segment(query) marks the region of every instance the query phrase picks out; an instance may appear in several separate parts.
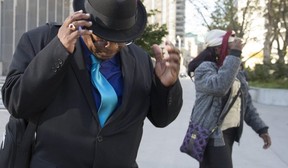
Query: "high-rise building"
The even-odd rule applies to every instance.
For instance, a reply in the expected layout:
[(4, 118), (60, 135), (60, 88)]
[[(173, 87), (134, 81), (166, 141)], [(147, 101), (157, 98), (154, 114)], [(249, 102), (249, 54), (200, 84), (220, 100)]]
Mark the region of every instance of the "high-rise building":
[(161, 24), (166, 24), (167, 26), (168, 31), (168, 35), (165, 39), (169, 40), (178, 46), (183, 46), (184, 37), (185, 31), (185, 0), (146, 0), (143, 2), (148, 13), (150, 10), (154, 10), (156, 9), (160, 11), (160, 12), (155, 15), (148, 18), (148, 24), (158, 23)]
[(176, 0), (176, 36), (177, 42), (176, 40), (177, 47), (178, 45), (180, 49), (181, 48), (185, 45), (183, 45), (185, 34), (185, 0)]

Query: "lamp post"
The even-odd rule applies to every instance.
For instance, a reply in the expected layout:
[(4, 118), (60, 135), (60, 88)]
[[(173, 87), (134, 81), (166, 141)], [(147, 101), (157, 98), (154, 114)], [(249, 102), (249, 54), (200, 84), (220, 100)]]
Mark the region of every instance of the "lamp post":
[(176, 37), (178, 41), (178, 47), (181, 51), (181, 39), (179, 35), (176, 36)]

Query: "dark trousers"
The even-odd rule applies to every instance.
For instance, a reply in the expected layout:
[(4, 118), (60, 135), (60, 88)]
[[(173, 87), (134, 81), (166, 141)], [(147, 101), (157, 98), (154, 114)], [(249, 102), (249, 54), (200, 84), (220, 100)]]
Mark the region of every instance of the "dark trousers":
[(212, 142), (208, 142), (208, 145), (206, 148), (204, 155), (204, 159), (203, 160), (200, 164), (200, 168), (233, 168), (232, 159), (232, 152), (234, 140), (237, 132), (237, 128), (230, 128), (228, 129), (223, 131), (223, 135), (225, 143), (225, 146), (217, 147), (215, 147), (210, 144), (209, 143), (214, 143)]

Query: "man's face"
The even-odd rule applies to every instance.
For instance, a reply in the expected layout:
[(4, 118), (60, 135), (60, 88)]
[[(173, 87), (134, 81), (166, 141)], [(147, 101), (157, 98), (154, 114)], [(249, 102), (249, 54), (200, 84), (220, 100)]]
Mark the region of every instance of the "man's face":
[(83, 37), (86, 44), (90, 50), (94, 55), (100, 59), (106, 60), (111, 58), (123, 48), (127, 45), (124, 43), (119, 43), (107, 41), (100, 38), (93, 34), (92, 35), (88, 35), (84, 37)]

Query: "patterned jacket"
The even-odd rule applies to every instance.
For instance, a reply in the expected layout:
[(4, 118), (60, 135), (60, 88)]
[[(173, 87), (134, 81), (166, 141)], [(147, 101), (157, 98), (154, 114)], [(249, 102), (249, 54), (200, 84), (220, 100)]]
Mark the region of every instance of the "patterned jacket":
[(228, 55), (225, 60), (222, 66), (219, 69), (214, 62), (204, 62), (199, 65), (196, 69), (194, 73), (195, 77), (195, 82), (196, 98), (193, 110), (191, 115), (191, 119), (193, 122), (201, 124), (202, 126), (211, 130), (215, 128), (215, 132), (210, 136), (214, 141), (214, 146), (223, 146), (224, 144), (222, 132), (220, 127), (216, 127), (219, 116), (228, 112), (227, 108), (231, 102), (232, 98), (229, 91), (236, 77), (240, 80), (241, 84), (240, 92), (241, 100), (241, 118), (240, 125), (237, 136), (235, 139), (238, 143), (242, 134), (243, 124), (244, 120), (253, 130), (259, 134), (267, 132), (268, 127), (262, 120), (257, 112), (256, 108), (253, 105), (249, 92), (249, 88), (244, 75), (243, 72), (239, 72), (239, 67), (241, 62), (239, 58), (232, 55)]

